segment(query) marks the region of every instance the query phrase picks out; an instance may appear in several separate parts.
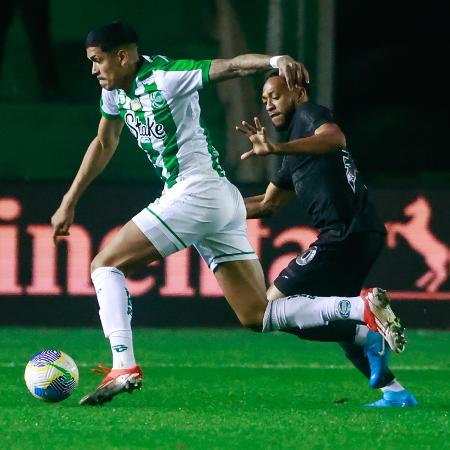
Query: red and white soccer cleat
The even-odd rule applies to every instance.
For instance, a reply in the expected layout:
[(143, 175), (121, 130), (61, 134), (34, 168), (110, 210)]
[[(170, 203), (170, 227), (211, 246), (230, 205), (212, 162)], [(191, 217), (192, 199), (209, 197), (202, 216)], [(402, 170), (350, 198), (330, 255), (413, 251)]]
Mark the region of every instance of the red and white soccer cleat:
[(99, 405), (111, 401), (114, 396), (124, 392), (132, 393), (135, 389), (140, 389), (142, 385), (143, 373), (139, 366), (135, 366), (127, 369), (110, 369), (103, 365), (99, 364), (99, 369), (93, 369), (93, 371), (101, 374), (105, 374), (106, 376), (94, 392), (88, 394), (79, 401), (80, 405)]
[(395, 315), (391, 308), (389, 298), (386, 291), (380, 288), (374, 288), (362, 289), (360, 296), (363, 300), (365, 305), (364, 312), (364, 319), (369, 329), (380, 333), (384, 338), (394, 352), (399, 353), (404, 350), (406, 343), (404, 332), (404, 328), (401, 324), (399, 319)]

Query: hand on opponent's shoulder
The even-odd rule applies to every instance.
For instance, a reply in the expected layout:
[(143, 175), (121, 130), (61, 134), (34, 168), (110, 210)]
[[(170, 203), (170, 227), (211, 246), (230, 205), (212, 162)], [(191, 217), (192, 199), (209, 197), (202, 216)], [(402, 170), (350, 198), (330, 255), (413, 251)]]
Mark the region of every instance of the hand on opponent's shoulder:
[(209, 75), (211, 81), (222, 81), (228, 79), (250, 75), (264, 70), (268, 70), (272, 68), (279, 68), (279, 75), (285, 78), (289, 89), (293, 89), (296, 84), (309, 83), (309, 73), (303, 64), (286, 55), (277, 56), (271, 57), (267, 55), (255, 54), (245, 54), (229, 59), (213, 59), (211, 65)]

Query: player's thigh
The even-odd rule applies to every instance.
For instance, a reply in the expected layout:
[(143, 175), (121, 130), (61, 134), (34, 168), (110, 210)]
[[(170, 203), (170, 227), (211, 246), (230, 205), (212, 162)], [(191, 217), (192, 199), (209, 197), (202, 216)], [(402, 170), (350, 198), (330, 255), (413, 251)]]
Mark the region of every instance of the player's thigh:
[(122, 271), (127, 275), (155, 260), (161, 259), (161, 255), (155, 247), (133, 221), (128, 221), (119, 231), (105, 247), (97, 255), (92, 262), (91, 267), (92, 271), (100, 267), (115, 267)]
[[(324, 246), (318, 245), (313, 245), (299, 256), (290, 261), (287, 267), (282, 270), (274, 282), (275, 288), (287, 296), (290, 295), (300, 294), (320, 296), (345, 295), (357, 295), (359, 291), (360, 287), (355, 284), (353, 274), (349, 273), (348, 269), (343, 258), (346, 254), (342, 252), (341, 246), (337, 244)], [(278, 293), (272, 290), (271, 294)]]
[(344, 241), (320, 245), (313, 245), (299, 256), (291, 261), (286, 268), (282, 270), (274, 282), (275, 287), (286, 295), (305, 294), (319, 296), (331, 296), (335, 295), (352, 296), (358, 295), (363, 285), (364, 280), (368, 274), (383, 245), (384, 237), (378, 233), (355, 233)]
[(226, 299), (243, 325), (250, 327), (260, 328), (262, 324), (267, 303), (266, 294), (266, 289), (263, 271), (258, 259), (251, 259), (249, 260), (237, 260), (224, 262), (219, 265), (214, 273)]

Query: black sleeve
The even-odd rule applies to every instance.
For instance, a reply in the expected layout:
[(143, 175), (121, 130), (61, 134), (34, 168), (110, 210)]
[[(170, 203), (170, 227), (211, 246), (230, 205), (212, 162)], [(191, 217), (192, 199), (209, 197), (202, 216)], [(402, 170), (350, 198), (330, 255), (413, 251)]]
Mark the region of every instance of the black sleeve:
[(289, 140), (292, 140), (307, 137), (314, 135), (316, 129), (326, 123), (335, 123), (332, 113), (328, 108), (309, 102), (297, 110), (293, 121), (293, 125), (289, 136)]
[(294, 185), (293, 185), (291, 173), (288, 166), (287, 158), (284, 156), (281, 167), (273, 177), (272, 176), (271, 182), (279, 188), (282, 189), (294, 191)]

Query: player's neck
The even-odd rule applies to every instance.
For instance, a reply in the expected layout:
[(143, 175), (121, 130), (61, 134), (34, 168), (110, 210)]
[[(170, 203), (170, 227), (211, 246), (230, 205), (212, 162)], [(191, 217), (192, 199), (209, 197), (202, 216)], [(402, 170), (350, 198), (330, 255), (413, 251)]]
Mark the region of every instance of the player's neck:
[(134, 63), (132, 70), (130, 70), (129, 75), (125, 78), (124, 79), (121, 88), (127, 92), (128, 92), (132, 89), (135, 84), (135, 80), (138, 73), (144, 61), (144, 60), (141, 55), (138, 60)]

